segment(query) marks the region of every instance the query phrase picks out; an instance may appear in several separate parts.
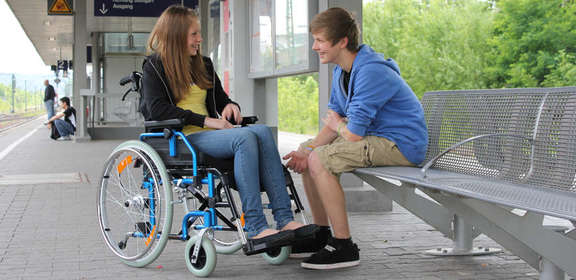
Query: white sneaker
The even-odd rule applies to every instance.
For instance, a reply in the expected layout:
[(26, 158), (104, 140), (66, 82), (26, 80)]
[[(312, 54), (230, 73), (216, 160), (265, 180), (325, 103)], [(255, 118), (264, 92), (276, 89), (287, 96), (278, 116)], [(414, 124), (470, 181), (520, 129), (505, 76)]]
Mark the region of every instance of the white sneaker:
[(59, 141), (67, 141), (72, 140), (70, 136), (62, 136), (57, 139)]

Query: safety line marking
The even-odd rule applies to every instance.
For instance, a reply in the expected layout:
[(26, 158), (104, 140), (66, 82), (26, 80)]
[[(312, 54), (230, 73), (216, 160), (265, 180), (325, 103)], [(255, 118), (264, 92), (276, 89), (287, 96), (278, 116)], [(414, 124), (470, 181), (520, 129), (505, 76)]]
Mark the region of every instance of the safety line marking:
[(28, 133), (24, 136), (19, 139), (5, 148), (1, 153), (0, 151), (0, 161), (5, 157), (15, 148), (21, 143), (34, 134), (40, 127), (37, 127)]

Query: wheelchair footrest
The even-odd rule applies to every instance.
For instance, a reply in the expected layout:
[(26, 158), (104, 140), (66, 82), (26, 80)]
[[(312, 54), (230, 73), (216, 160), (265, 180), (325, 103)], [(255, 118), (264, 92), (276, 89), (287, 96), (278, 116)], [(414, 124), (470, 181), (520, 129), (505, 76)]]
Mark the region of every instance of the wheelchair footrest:
[(246, 244), (243, 246), (243, 250), (246, 255), (253, 255), (265, 252), (269, 250), (275, 249), (281, 247), (291, 245), (295, 239), (295, 235), (293, 231), (282, 231), (278, 233), (270, 236), (257, 239), (248, 239)]

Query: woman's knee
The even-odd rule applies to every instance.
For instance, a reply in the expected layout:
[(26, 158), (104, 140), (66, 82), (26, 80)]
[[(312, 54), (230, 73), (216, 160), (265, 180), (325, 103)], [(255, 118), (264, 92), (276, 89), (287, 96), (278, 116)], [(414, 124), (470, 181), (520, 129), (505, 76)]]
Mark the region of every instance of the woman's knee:
[(268, 138), (272, 139), (272, 135), (273, 137), (271, 130), (268, 126), (261, 124), (255, 124), (257, 125), (252, 125), (248, 128), (256, 134), (261, 138)]
[(238, 129), (236, 133), (235, 134), (235, 142), (239, 145), (257, 145), (257, 135), (253, 132), (249, 130), (243, 129)]

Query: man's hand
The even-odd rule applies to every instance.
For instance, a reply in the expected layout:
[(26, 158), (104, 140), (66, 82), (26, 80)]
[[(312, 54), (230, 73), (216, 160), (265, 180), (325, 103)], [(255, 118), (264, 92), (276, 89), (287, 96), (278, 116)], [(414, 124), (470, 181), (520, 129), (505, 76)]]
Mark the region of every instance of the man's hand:
[(307, 168), (307, 163), (308, 157), (310, 153), (298, 150), (299, 151), (293, 151), (283, 157), (284, 160), (289, 160), (286, 164), (287, 168), (288, 168), (298, 173), (300, 173), (304, 172)]
[(234, 128), (234, 126), (225, 119), (218, 119), (206, 117), (204, 123), (204, 127), (206, 127), (216, 129), (223, 129)]
[(332, 110), (328, 110), (327, 114), (326, 115), (322, 120), (325, 125), (335, 132), (337, 132), (337, 129), (340, 122), (344, 120), (343, 119), (339, 114)]
[(240, 125), (242, 122), (242, 118), (239, 107), (235, 104), (234, 103), (230, 103), (225, 106), (225, 107), (222, 112), (222, 118), (226, 120), (232, 120), (232, 119), (237, 123), (235, 124)]

